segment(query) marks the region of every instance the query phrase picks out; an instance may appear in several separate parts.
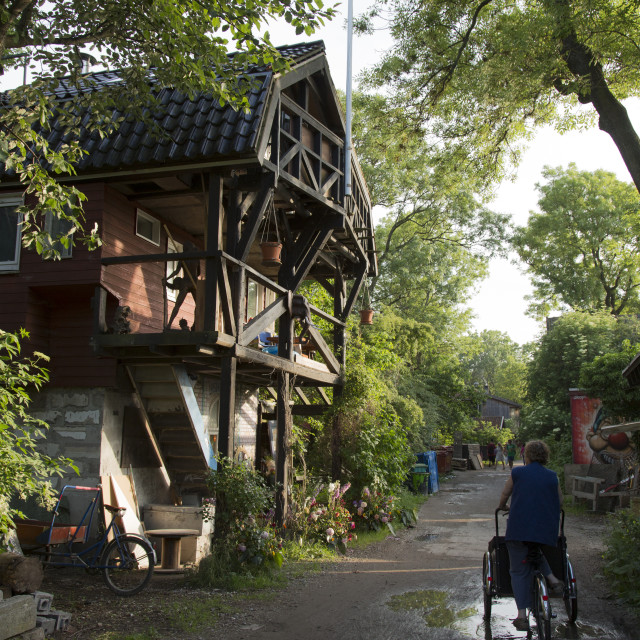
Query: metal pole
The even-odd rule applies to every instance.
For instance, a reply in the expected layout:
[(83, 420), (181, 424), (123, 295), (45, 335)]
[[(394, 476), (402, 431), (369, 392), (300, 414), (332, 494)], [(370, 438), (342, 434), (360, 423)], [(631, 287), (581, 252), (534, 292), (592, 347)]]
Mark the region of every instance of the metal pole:
[(353, 0), (349, 0), (348, 5), (347, 66), (346, 91), (346, 128), (345, 151), (345, 171), (344, 175), (345, 185), (345, 198), (351, 197), (352, 192), (351, 175), (351, 159), (352, 147), (351, 140), (352, 118), (352, 50), (353, 28)]

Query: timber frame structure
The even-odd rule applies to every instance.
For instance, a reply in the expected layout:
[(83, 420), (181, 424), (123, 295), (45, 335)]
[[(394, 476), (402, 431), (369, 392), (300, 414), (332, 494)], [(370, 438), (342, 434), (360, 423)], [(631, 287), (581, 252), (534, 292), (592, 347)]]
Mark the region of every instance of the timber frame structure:
[[(346, 323), (365, 279), (378, 274), (370, 199), (356, 156), (352, 157), (352, 197), (344, 197), (345, 127), (339, 101), (329, 73), (322, 41), (280, 48), (291, 61), (291, 70), (282, 76), (262, 67), (250, 72), (255, 84), (248, 95), (252, 111), (243, 115), (200, 95), (191, 101), (171, 89), (163, 89), (159, 97), (165, 108), (158, 121), (167, 136), (158, 140), (141, 123), (126, 121), (116, 133), (103, 141), (87, 134), (82, 141), (87, 153), (72, 181), (78, 187), (100, 184), (122, 202), (161, 222), (157, 250), (122, 250), (115, 235), (107, 238), (99, 252), (100, 274), (92, 300), (94, 353), (125, 368), (139, 402), (153, 451), (167, 468), (173, 483), (180, 484), (189, 471), (211, 465), (211, 446), (192, 410), (188, 411), (200, 461), (172, 470), (170, 460), (185, 443), (183, 438), (172, 447), (162, 442), (161, 417), (146, 409), (144, 387), (172, 377), (187, 408), (196, 404), (188, 383), (198, 375), (219, 379), (218, 452), (233, 457), (237, 384), (268, 390), (274, 399), (277, 428), (276, 480), (281, 487), (277, 513), (281, 519), (287, 503), (292, 415), (317, 416), (331, 407), (327, 387), (339, 394), (344, 380)], [(167, 273), (167, 262), (182, 264), (199, 262), (201, 275), (192, 279), (195, 308), (181, 330), (166, 327), (167, 299), (159, 283)], [(315, 308), (297, 293), (307, 280), (318, 282), (333, 299), (333, 310)], [(118, 331), (109, 326), (109, 315), (116, 307), (129, 310), (137, 321), (131, 330)], [(246, 308), (249, 282), (267, 292), (268, 303), (250, 318)], [(282, 243), (281, 263), (264, 264), (260, 252), (260, 241), (275, 238)], [(277, 326), (277, 353), (259, 348), (262, 334)], [(178, 237), (192, 249), (167, 252), (163, 246)], [(115, 73), (93, 74), (95, 87), (114, 82)], [(295, 346), (309, 340), (316, 357), (306, 358)], [(131, 286), (136, 274), (143, 273), (143, 288)], [(53, 145), (62, 134), (54, 127), (49, 140)], [(5, 176), (2, 189), (12, 189)]]

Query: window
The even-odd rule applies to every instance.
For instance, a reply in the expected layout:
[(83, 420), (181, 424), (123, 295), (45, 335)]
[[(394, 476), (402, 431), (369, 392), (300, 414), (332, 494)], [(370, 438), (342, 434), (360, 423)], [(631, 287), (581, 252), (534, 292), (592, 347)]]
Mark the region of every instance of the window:
[[(53, 240), (52, 244), (52, 248), (59, 252), (60, 259), (71, 258), (72, 256), (72, 244), (71, 237), (68, 247), (66, 247), (59, 241), (55, 242), (55, 238), (66, 235), (74, 228), (74, 224), (69, 220), (59, 218), (55, 216), (50, 212), (47, 212), (45, 219), (45, 231), (50, 235)], [(48, 257), (44, 259), (52, 259)]]
[(146, 213), (140, 209), (137, 209), (136, 222), (136, 235), (143, 238), (157, 246), (160, 246), (160, 221)]
[(10, 196), (0, 196), (0, 272), (17, 272), (19, 268), (21, 237), (21, 216), (16, 209), (22, 205), (22, 197), (15, 195)]
[[(167, 241), (167, 253), (183, 253), (183, 244), (168, 238)], [(177, 270), (180, 265), (179, 261), (167, 261), (166, 266), (166, 276), (167, 280)], [(175, 302), (177, 297), (177, 291), (173, 289), (167, 288), (167, 299), (171, 301)], [(181, 273), (175, 275), (174, 278), (178, 275), (186, 275)], [(173, 277), (170, 281), (173, 282)]]

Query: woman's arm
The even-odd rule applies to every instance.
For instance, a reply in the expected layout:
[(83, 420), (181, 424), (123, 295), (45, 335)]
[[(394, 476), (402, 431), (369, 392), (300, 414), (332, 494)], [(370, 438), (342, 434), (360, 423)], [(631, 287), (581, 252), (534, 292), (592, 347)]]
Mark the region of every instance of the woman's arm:
[(499, 504), (498, 509), (505, 511), (509, 510), (507, 503), (512, 493), (513, 489), (513, 481), (511, 475), (510, 475), (506, 482), (502, 492)]

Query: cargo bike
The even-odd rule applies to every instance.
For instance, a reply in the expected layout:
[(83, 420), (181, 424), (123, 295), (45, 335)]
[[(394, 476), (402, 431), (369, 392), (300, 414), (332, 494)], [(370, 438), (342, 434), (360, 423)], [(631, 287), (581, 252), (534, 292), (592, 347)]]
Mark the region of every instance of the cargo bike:
[(99, 533), (97, 542), (88, 543), (92, 530), (101, 528), (94, 518), (96, 508), (102, 501), (102, 488), (67, 485), (61, 491), (51, 521), (24, 519), (15, 521), (18, 539), (25, 553), (39, 556), (46, 566), (83, 568), (90, 572), (101, 572), (107, 586), (116, 594), (122, 596), (131, 596), (140, 592), (147, 586), (153, 574), (156, 561), (155, 551), (148, 539), (137, 534), (121, 532), (117, 522), (124, 514), (125, 508), (103, 504), (104, 509), (111, 517), (109, 524)]
[[(535, 619), (539, 640), (548, 640), (551, 636), (551, 619), (556, 616), (553, 613), (546, 580), (539, 567), (540, 554), (543, 552), (554, 574), (563, 581), (564, 587), (562, 596), (569, 621), (574, 624), (578, 616), (577, 584), (571, 563), (568, 556), (566, 538), (564, 534), (564, 511), (561, 511), (560, 532), (556, 547), (540, 545), (532, 545), (529, 558), (534, 568), (534, 573), (531, 615)], [(509, 567), (509, 556), (504, 536), (499, 535), (499, 517), (500, 509), (495, 510), (495, 523), (496, 535), (490, 541), (483, 558), (483, 576), (484, 616), (486, 621), (490, 621), (493, 599), (503, 597), (513, 597)]]

